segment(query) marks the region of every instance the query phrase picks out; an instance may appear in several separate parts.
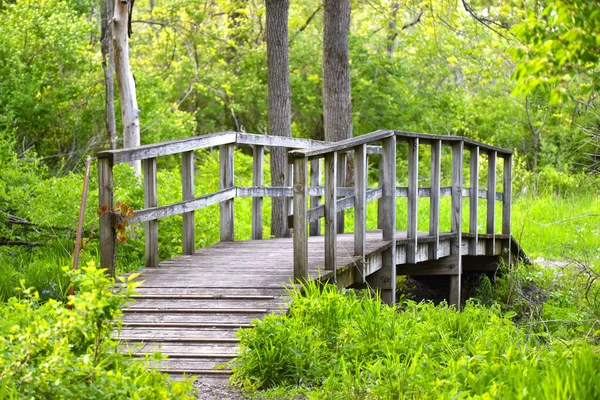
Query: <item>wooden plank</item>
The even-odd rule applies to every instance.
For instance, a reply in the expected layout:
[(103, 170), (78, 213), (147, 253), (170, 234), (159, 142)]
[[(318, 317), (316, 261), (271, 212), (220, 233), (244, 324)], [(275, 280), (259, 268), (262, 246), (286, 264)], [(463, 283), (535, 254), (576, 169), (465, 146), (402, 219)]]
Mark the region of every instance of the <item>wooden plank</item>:
[[(316, 159), (311, 161), (310, 162), (310, 184), (311, 188), (317, 187), (321, 186), (321, 159)], [(310, 222), (310, 236), (320, 236), (321, 225), (318, 219)], [(319, 206), (321, 202), (320, 195), (314, 195), (310, 197), (310, 208), (312, 209)]]
[[(293, 189), (291, 186), (287, 187), (242, 187), (236, 186), (236, 197), (293, 197)], [(323, 186), (307, 187), (307, 196), (323, 196), (325, 190)], [(338, 195), (343, 197), (354, 196), (354, 188), (344, 187), (337, 187)]]
[[(252, 202), (252, 239), (257, 240), (262, 240), (263, 222), (263, 198), (259, 196), (260, 197), (253, 197)], [(262, 187), (264, 183), (264, 147), (260, 145), (255, 145), (253, 148), (253, 187)]]
[(436, 140), (440, 140), (446, 144), (453, 145), (459, 142), (463, 142), (465, 146), (470, 147), (477, 146), (486, 151), (495, 151), (502, 154), (513, 154), (512, 150), (505, 149), (472, 140), (464, 137), (458, 136), (435, 135), (394, 130), (394, 132), (397, 137), (405, 139), (412, 138), (419, 138), (422, 143), (430, 143)]
[(461, 306), (461, 280), (462, 270), (461, 265), (462, 247), (462, 192), (463, 170), (463, 151), (464, 149), (463, 142), (455, 142), (452, 146), (452, 185), (453, 189), (452, 198), (451, 230), (455, 235), (452, 241), (451, 248), (451, 255), (458, 255), (458, 272), (456, 276), (450, 276), (450, 294), (449, 303), (454, 304), (458, 310)]
[(248, 133), (236, 132), (236, 143), (241, 144), (265, 146), (270, 146), (306, 149), (318, 147), (328, 144), (327, 142), (321, 141), (297, 138), (269, 135), (265, 135)]
[(294, 161), (294, 189), (293, 206), (294, 206), (293, 237), (294, 279), (298, 281), (304, 281), (308, 279), (308, 237), (307, 207), (308, 165), (307, 159), (297, 157)]
[(231, 199), (235, 198), (236, 188), (232, 187), (227, 189), (221, 190), (215, 193), (176, 203), (164, 206), (154, 207), (138, 211), (136, 211), (135, 215), (130, 219), (130, 223), (136, 223), (149, 221), (180, 214), (196, 210)]
[[(315, 208), (308, 210), (308, 221), (312, 222), (324, 217), (325, 209), (325, 205), (320, 205)], [(355, 200), (354, 195), (343, 198), (337, 201), (337, 209), (345, 210), (354, 207), (354, 202)], [(382, 188), (377, 188), (373, 189), (366, 190), (366, 201), (367, 203), (381, 198), (382, 192)]]
[[(156, 158), (149, 158), (142, 160), (142, 165), (144, 177), (144, 205), (145, 209), (157, 206), (157, 193), (156, 170)], [(150, 220), (145, 222), (145, 263), (146, 267), (156, 267), (158, 264), (158, 220)]]
[(417, 242), (418, 212), (418, 168), (419, 146), (419, 138), (409, 138), (408, 143), (408, 189), (407, 193), (408, 197), (407, 214), (407, 237), (408, 241), (407, 248), (407, 263), (413, 264), (416, 262)]
[(431, 183), (430, 206), (430, 221), (429, 234), (435, 237), (435, 241), (430, 244), (430, 258), (434, 260), (438, 259), (439, 236), (440, 216), (440, 195), (441, 173), (441, 140), (434, 140), (431, 145), (432, 162), (431, 163)]
[[(194, 199), (194, 151), (189, 151), (182, 153), (182, 198), (184, 201)], [(194, 211), (191, 211), (183, 213), (183, 231), (182, 250), (183, 254), (189, 255), (194, 253), (195, 247)]]
[(384, 130), (379, 130), (368, 134), (367, 134), (323, 145), (316, 148), (303, 150), (296, 150), (289, 153), (290, 158), (295, 158), (308, 157), (310, 161), (311, 159), (321, 158), (331, 152), (347, 151), (354, 148), (359, 145), (372, 143), (394, 135), (394, 131)]
[[(234, 146), (231, 144), (227, 144), (219, 147), (220, 159), (220, 189), (226, 189), (234, 186)], [(221, 201), (220, 208), (220, 241), (234, 241), (234, 199)]]
[(397, 275), (458, 275), (459, 260), (457, 255), (451, 255), (449, 256), (440, 258), (437, 260), (432, 260), (416, 263), (397, 265)]
[[(496, 152), (488, 152), (488, 173), (487, 208), (487, 220), (486, 231), (488, 234), (495, 235), (495, 205), (496, 199), (494, 195), (496, 192), (496, 173), (497, 157)], [(487, 255), (494, 255), (495, 244), (495, 240), (492, 235), (492, 240), (488, 241)]]
[[(294, 179), (294, 172), (293, 161), (288, 157), (288, 161), (292, 161), (287, 165), (286, 183), (285, 184), (291, 187)], [(288, 215), (293, 214), (293, 194), (285, 199), (287, 212)], [(292, 225), (288, 224), (288, 229), (286, 237), (292, 237)], [(288, 221), (283, 220), (286, 222)]]
[[(502, 225), (502, 234), (510, 237), (511, 231), (511, 217), (512, 195), (512, 156), (504, 156), (504, 166), (503, 189), (504, 196), (503, 200)], [(507, 243), (507, 252), (506, 260), (508, 265), (512, 261), (511, 254), (511, 248), (510, 243)]]
[(104, 158), (98, 159), (98, 179), (99, 209), (107, 211), (101, 214), (99, 220), (100, 228), (99, 232), (100, 236), (100, 264), (101, 268), (105, 268), (112, 277), (115, 277), (116, 241), (116, 232), (113, 223), (113, 217), (111, 213), (113, 206), (113, 165), (110, 159)]
[[(377, 228), (382, 230), (384, 216), (383, 209), (383, 202), (380, 196), (377, 205)], [(378, 172), (378, 189), (382, 190), (384, 178), (383, 177), (383, 155), (380, 155), (379, 159)]]
[(114, 164), (139, 160), (180, 153), (197, 149), (219, 146), (225, 144), (236, 142), (236, 133), (232, 131), (227, 131), (198, 136), (192, 138), (175, 140), (153, 144), (140, 146), (133, 148), (103, 151), (97, 154), (98, 159), (109, 159)]
[(325, 270), (331, 270), (335, 271), (337, 264), (337, 201), (336, 197), (337, 187), (337, 152), (332, 152), (325, 155), (324, 171), (325, 181), (324, 211), (325, 225), (325, 241), (324, 245), (325, 263)]
[(359, 283), (365, 283), (365, 272), (364, 268), (366, 249), (366, 193), (368, 182), (368, 166), (367, 161), (366, 144), (355, 147), (354, 170), (355, 196), (354, 207), (354, 256), (360, 257), (361, 261), (358, 267), (358, 274), (354, 277)]
[(469, 232), (475, 235), (469, 241), (469, 255), (477, 255), (477, 244), (478, 240), (477, 236), (478, 232), (478, 191), (479, 169), (479, 146), (471, 147), (470, 154), (470, 200), (469, 223)]
[[(347, 173), (346, 174), (347, 166), (347, 153), (339, 153), (337, 159), (337, 182), (336, 192), (338, 200), (342, 198), (341, 194), (337, 189), (346, 185), (346, 181)], [(344, 233), (345, 225), (345, 213), (343, 209), (338, 208), (337, 213), (337, 231), (339, 234)]]

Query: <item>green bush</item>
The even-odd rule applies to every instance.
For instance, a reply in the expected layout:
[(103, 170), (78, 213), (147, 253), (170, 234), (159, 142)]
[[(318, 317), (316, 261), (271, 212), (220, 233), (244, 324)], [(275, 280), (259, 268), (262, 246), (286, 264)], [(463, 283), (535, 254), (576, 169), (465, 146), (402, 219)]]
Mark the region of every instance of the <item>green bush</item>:
[(121, 313), (120, 308), (132, 293), (135, 285), (127, 280), (116, 290), (104, 271), (96, 268), (91, 264), (70, 277), (77, 287), (77, 294), (69, 297), (70, 309), (53, 299), (41, 304), (39, 293), (24, 288), (22, 299), (14, 297), (0, 308), (0, 398), (63, 399), (131, 398), (140, 399), (173, 398), (192, 398), (190, 381), (170, 382), (167, 376), (146, 368), (145, 362), (135, 360), (117, 351), (118, 343), (109, 337), (115, 328), (113, 321), (118, 320)]

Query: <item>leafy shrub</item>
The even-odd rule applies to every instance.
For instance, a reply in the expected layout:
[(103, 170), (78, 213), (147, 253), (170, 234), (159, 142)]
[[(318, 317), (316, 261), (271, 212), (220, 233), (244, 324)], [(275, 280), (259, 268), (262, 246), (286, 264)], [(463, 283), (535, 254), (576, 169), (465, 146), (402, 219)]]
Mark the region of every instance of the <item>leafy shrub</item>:
[(70, 277), (77, 286), (78, 294), (69, 297), (70, 310), (53, 299), (41, 304), (39, 293), (23, 288), (23, 298), (12, 298), (0, 308), (0, 398), (64, 399), (69, 398), (130, 398), (143, 399), (166, 398), (191, 398), (191, 385), (188, 381), (171, 383), (166, 375), (147, 369), (144, 362), (135, 360), (117, 351), (118, 342), (109, 339), (114, 327), (113, 323), (121, 314), (120, 308), (136, 286), (131, 282), (124, 282), (117, 291), (103, 270), (97, 269), (91, 264), (83, 268), (83, 273), (76, 273)]

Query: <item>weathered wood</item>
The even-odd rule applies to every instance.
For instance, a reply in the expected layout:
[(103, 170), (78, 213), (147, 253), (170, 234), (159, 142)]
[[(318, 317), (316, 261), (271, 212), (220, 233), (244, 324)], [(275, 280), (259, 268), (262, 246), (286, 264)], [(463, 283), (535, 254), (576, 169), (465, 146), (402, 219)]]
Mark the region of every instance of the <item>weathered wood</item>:
[[(263, 212), (262, 208), (263, 204), (263, 197), (253, 197), (252, 202), (252, 239), (257, 240), (262, 239), (263, 223)], [(253, 148), (253, 187), (262, 187), (264, 183), (264, 147), (261, 145), (255, 145)]]
[(325, 229), (325, 242), (324, 246), (325, 258), (325, 270), (336, 270), (337, 262), (337, 201), (336, 197), (337, 187), (337, 153), (336, 151), (325, 154), (324, 171), (324, 182), (325, 186), (324, 207)]
[[(194, 199), (194, 151), (189, 151), (182, 153), (182, 198), (184, 201)], [(188, 255), (193, 254), (195, 249), (194, 211), (184, 212), (182, 216), (183, 220), (182, 253)]]
[(407, 207), (407, 236), (408, 240), (407, 247), (407, 263), (413, 264), (416, 262), (417, 242), (418, 212), (418, 168), (419, 146), (419, 138), (412, 138), (408, 140), (408, 187), (407, 194), (408, 198)]
[(366, 193), (368, 181), (368, 169), (366, 149), (366, 145), (363, 144), (355, 148), (354, 169), (355, 197), (354, 206), (354, 255), (361, 258), (357, 279), (361, 283), (365, 282), (365, 278), (364, 263), (366, 247)]
[(441, 140), (434, 140), (431, 145), (431, 154), (432, 158), (431, 165), (431, 172), (430, 215), (430, 219), (429, 234), (435, 237), (435, 241), (430, 244), (430, 258), (435, 260), (438, 259), (439, 236), (440, 206), (441, 162)]
[[(383, 203), (380, 197), (377, 204), (377, 228), (382, 230), (384, 216), (383, 207)], [(383, 155), (381, 154), (379, 158), (378, 171), (378, 188), (382, 190), (383, 182), (384, 181), (383, 174)]]
[(290, 158), (303, 157), (308, 157), (310, 160), (320, 158), (331, 152), (346, 151), (363, 144), (369, 144), (394, 135), (393, 131), (385, 130), (380, 130), (365, 135), (357, 136), (352, 138), (326, 144), (313, 149), (297, 150), (290, 152)]
[(455, 255), (452, 255), (440, 258), (436, 260), (430, 260), (422, 262), (398, 265), (397, 268), (397, 275), (458, 275), (459, 269), (459, 256)]
[(458, 255), (458, 275), (450, 277), (450, 295), (449, 302), (460, 309), (461, 305), (461, 279), (462, 271), (461, 267), (462, 245), (462, 193), (463, 171), (463, 155), (464, 149), (463, 142), (455, 142), (452, 146), (452, 185), (453, 189), (452, 193), (451, 230), (455, 235), (452, 241), (451, 250), (451, 255)]
[[(324, 217), (325, 213), (325, 205), (320, 205), (316, 207), (308, 210), (308, 221), (312, 222)], [(337, 210), (345, 210), (354, 207), (355, 201), (354, 194), (343, 198), (337, 201)], [(373, 189), (366, 190), (366, 201), (367, 203), (381, 198), (382, 192), (382, 188), (377, 188)], [(290, 219), (293, 216), (289, 216)], [(339, 194), (339, 187), (338, 192)]]
[[(292, 186), (292, 184), (294, 180), (294, 169), (293, 162), (288, 164), (287, 168), (288, 168), (287, 176), (287, 180), (286, 184)], [(287, 213), (288, 215), (293, 213), (293, 197), (291, 196), (285, 199), (286, 203)], [(292, 226), (288, 224), (287, 228), (288, 228), (287, 234), (286, 237), (291, 237), (292, 233)], [(284, 217), (284, 221), (287, 222), (287, 221)], [(288, 156), (288, 160), (290, 160), (289, 158)]]
[(297, 157), (294, 161), (294, 201), (293, 244), (294, 270), (294, 279), (298, 281), (304, 281), (308, 279), (308, 237), (307, 206), (308, 166), (307, 159)]
[(237, 132), (235, 141), (237, 144), (256, 145), (263, 146), (282, 147), (298, 149), (306, 149), (318, 147), (328, 144), (327, 142), (305, 139), (288, 137), (282, 136), (245, 133)]
[(444, 144), (453, 145), (458, 142), (463, 142), (465, 147), (469, 147), (479, 146), (482, 151), (495, 151), (501, 154), (513, 154), (512, 150), (505, 149), (479, 142), (460, 136), (452, 136), (429, 134), (418, 133), (394, 130), (396, 137), (405, 139), (412, 138), (419, 138), (422, 143), (431, 143), (436, 140), (441, 140)]
[[(311, 188), (317, 187), (321, 186), (321, 159), (316, 159), (311, 161), (310, 162), (310, 184)], [(310, 236), (320, 236), (321, 225), (319, 220), (315, 220), (310, 222)], [(321, 202), (320, 195), (314, 195), (310, 197), (310, 208), (312, 209), (320, 205)]]
[[(512, 195), (512, 156), (504, 156), (504, 160), (503, 195), (502, 230), (502, 234), (510, 236), (511, 232), (511, 217)], [(507, 250), (506, 260), (508, 265), (512, 261), (511, 254), (511, 247), (509, 243)]]
[(97, 154), (97, 158), (107, 158), (115, 164), (174, 154), (180, 153), (197, 149), (219, 146), (225, 144), (236, 142), (236, 132), (228, 131), (193, 137), (194, 138), (176, 140), (153, 144), (140, 146), (135, 148), (114, 150), (103, 151)]
[(469, 223), (469, 232), (475, 235), (469, 241), (469, 255), (477, 255), (478, 227), (478, 191), (479, 169), (479, 146), (471, 147), (470, 154), (470, 200)]
[[(337, 189), (346, 185), (346, 179), (347, 175), (346, 171), (347, 167), (347, 153), (339, 153), (337, 157), (337, 185), (336, 190), (337, 198), (341, 200), (342, 196)], [(337, 209), (337, 233), (344, 233), (345, 225), (345, 214), (344, 210)]]
[[(156, 159), (154, 158), (143, 159), (142, 164), (144, 179), (144, 207), (146, 208), (156, 207), (158, 202), (157, 195), (156, 168)], [(149, 220), (145, 222), (145, 261), (146, 267), (156, 267), (158, 264), (158, 220)]]
[[(227, 144), (219, 146), (220, 160), (220, 189), (226, 189), (234, 186), (234, 148), (233, 144)], [(234, 199), (221, 201), (220, 208), (220, 241), (234, 241)]]
[(116, 243), (116, 233), (111, 212), (113, 205), (113, 166), (110, 159), (98, 159), (98, 173), (99, 181), (98, 185), (99, 203), (99, 210), (106, 210), (100, 216), (99, 221), (100, 227), (99, 231), (100, 237), (100, 264), (101, 268), (105, 268), (112, 277), (115, 277)]
[[(487, 208), (487, 218), (486, 231), (488, 234), (495, 235), (495, 211), (496, 195), (495, 197), (496, 189), (496, 174), (497, 156), (495, 151), (493, 151), (488, 153), (488, 173)], [(488, 247), (487, 251), (488, 255), (494, 255), (495, 241), (492, 236), (492, 240), (488, 241)]]

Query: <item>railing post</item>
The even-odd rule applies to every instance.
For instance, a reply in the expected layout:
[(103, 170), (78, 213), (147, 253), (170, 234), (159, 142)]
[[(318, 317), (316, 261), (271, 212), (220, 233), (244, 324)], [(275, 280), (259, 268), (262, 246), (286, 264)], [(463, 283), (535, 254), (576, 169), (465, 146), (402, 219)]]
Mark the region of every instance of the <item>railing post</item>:
[(419, 139), (417, 138), (408, 138), (408, 177), (407, 200), (407, 241), (407, 257), (406, 262), (410, 264), (416, 264), (417, 244), (418, 210), (418, 167)]
[(102, 213), (99, 219), (100, 227), (99, 231), (100, 237), (100, 266), (105, 269), (113, 277), (115, 277), (116, 243), (116, 234), (111, 211), (113, 207), (113, 166), (112, 161), (108, 158), (98, 158), (98, 167), (99, 185), (98, 189), (99, 195), (99, 206), (100, 210), (106, 209), (106, 212)]
[[(292, 227), (286, 225), (288, 221), (287, 216), (293, 213), (293, 197), (286, 197), (286, 214), (284, 220), (287, 228), (287, 232), (286, 237), (291, 237), (292, 233)], [(293, 186), (294, 178), (294, 167), (293, 163), (288, 163), (287, 166), (288, 170), (285, 185), (289, 187)], [(285, 150), (289, 153), (289, 149)], [(289, 160), (289, 156), (285, 159)]]
[[(220, 188), (223, 189), (229, 188), (234, 186), (234, 145), (232, 144), (219, 145), (220, 161)], [(234, 241), (234, 199), (224, 201), (220, 203), (220, 241)]]
[(503, 203), (502, 226), (502, 234), (508, 235), (507, 244), (508, 253), (507, 256), (508, 266), (512, 262), (511, 253), (511, 216), (512, 194), (512, 155), (506, 155), (504, 158), (504, 168), (503, 191)]
[[(380, 197), (377, 201), (377, 229), (382, 229), (383, 223), (383, 219), (385, 218), (383, 210), (383, 201)], [(383, 173), (383, 154), (379, 155), (378, 176), (378, 186), (383, 188), (383, 180), (384, 182)]]
[(354, 153), (355, 157), (354, 162), (354, 184), (355, 188), (354, 193), (355, 198), (354, 209), (354, 255), (361, 258), (359, 272), (360, 276), (355, 277), (355, 282), (365, 283), (365, 271), (364, 267), (366, 248), (366, 193), (368, 172), (367, 167), (366, 143), (356, 147)]
[[(194, 198), (194, 152), (192, 151), (182, 152), (182, 200), (190, 200)], [(194, 215), (194, 211), (183, 213), (183, 230), (182, 251), (184, 255), (190, 255), (194, 253), (195, 249), (195, 238)]]
[[(320, 159), (316, 159), (310, 161), (310, 185), (313, 187), (317, 186), (321, 186), (321, 176)], [(310, 236), (319, 236), (320, 234), (321, 221), (318, 219), (315, 221), (310, 222)], [(321, 205), (320, 196), (310, 196), (310, 208), (314, 208)]]
[(324, 212), (325, 228), (325, 270), (334, 270), (334, 280), (336, 275), (337, 259), (337, 195), (337, 152), (332, 152), (325, 155), (324, 169), (325, 175), (324, 186), (325, 184), (325, 208)]
[(450, 275), (450, 291), (449, 302), (455, 305), (458, 310), (460, 310), (461, 304), (461, 287), (462, 265), (462, 256), (461, 252), (462, 242), (462, 203), (463, 159), (464, 141), (458, 141), (452, 144), (452, 190), (451, 201), (452, 205), (451, 224), (451, 229), (454, 234), (451, 244), (451, 254), (457, 257), (457, 275)]
[(308, 252), (307, 193), (307, 180), (308, 166), (307, 159), (303, 157), (294, 159), (293, 166), (294, 170), (293, 195), (293, 237), (294, 259), (294, 279), (298, 281), (308, 279)]
[(479, 171), (479, 146), (472, 146), (470, 152), (470, 198), (469, 229), (470, 233), (474, 236), (469, 240), (469, 254), (475, 256), (477, 255), (478, 233), (478, 193), (479, 185), (478, 187)]
[(497, 155), (496, 151), (488, 151), (488, 177), (487, 200), (487, 224), (486, 233), (493, 236), (490, 238), (486, 239), (487, 246), (486, 247), (486, 255), (491, 256), (495, 255), (495, 214), (496, 192), (496, 175)]
[[(253, 187), (262, 187), (264, 183), (264, 147), (256, 144), (253, 148)], [(263, 201), (263, 197), (252, 197), (252, 240), (262, 240), (262, 235), (263, 225), (262, 221), (263, 213), (262, 209)]]
[(382, 188), (382, 195), (380, 204), (382, 212), (380, 221), (382, 230), (382, 239), (390, 242), (391, 246), (382, 253), (382, 268), (367, 278), (368, 283), (373, 287), (381, 290), (381, 297), (382, 301), (390, 305), (395, 304), (396, 282), (396, 136), (393, 135), (382, 140), (382, 153), (380, 175), (380, 180)]
[[(344, 152), (337, 155), (337, 187), (347, 187), (347, 162), (348, 154)], [(344, 209), (337, 212), (337, 233), (344, 233), (345, 229), (345, 213)], [(341, 198), (342, 196), (338, 197)]]
[[(144, 177), (144, 208), (146, 209), (157, 206), (157, 194), (156, 171), (156, 158), (150, 158), (142, 160), (142, 165)], [(158, 266), (158, 220), (151, 220), (146, 222), (145, 223), (145, 259), (146, 267), (154, 267)]]
[(433, 140), (431, 147), (431, 155), (432, 159), (431, 164), (431, 178), (430, 207), (430, 220), (429, 235), (435, 237), (434, 241), (430, 243), (429, 251), (429, 255), (431, 259), (435, 260), (439, 259), (438, 254), (440, 231), (440, 221), (439, 217), (440, 213), (440, 197), (441, 175), (441, 151), (442, 145), (441, 140)]

